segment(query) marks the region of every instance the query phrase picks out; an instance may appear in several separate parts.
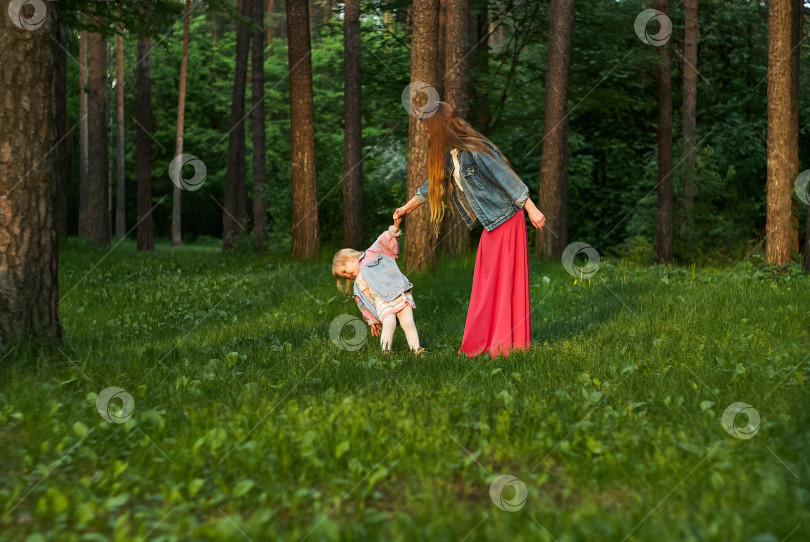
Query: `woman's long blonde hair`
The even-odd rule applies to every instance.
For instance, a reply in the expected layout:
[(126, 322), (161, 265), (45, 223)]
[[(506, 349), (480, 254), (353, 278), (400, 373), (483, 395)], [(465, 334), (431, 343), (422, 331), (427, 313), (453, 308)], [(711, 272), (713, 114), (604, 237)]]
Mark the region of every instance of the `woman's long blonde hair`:
[[(452, 207), (449, 203), (454, 185), (449, 180), (449, 172), (445, 167), (445, 147), (470, 151), (485, 152), (497, 160), (498, 158), (489, 147), (480, 140), (486, 141), (495, 146), (488, 138), (473, 128), (469, 123), (459, 116), (451, 106), (445, 102), (440, 101), (435, 103), (435, 107), (430, 107), (425, 110), (420, 117), (420, 121), (424, 123), (430, 134), (429, 139), (428, 167), (430, 179), (428, 193), (428, 197), (431, 215), (430, 222), (436, 236), (439, 235), (441, 221), (443, 220), (446, 206)], [(511, 168), (509, 161), (504, 157), (507, 166)]]

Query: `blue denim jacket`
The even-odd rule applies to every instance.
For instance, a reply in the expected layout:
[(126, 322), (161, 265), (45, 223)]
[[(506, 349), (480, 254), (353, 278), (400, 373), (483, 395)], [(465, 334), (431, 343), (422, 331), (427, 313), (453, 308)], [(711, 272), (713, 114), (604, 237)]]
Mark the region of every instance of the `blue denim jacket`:
[[(394, 259), (381, 250), (377, 241), (373, 245), (379, 252), (378, 257), (367, 263), (360, 271), (363, 278), (374, 291), (378, 293), (384, 301), (393, 301), (403, 293), (413, 288), (413, 285), (399, 269)], [(353, 291), (354, 295), (358, 296), (363, 306), (379, 319), (375, 306), (360, 289), (355, 281)]]
[[(471, 231), (480, 222), (486, 230), (490, 231), (513, 216), (525, 203), (528, 198), (528, 186), (507, 166), (499, 149), (485, 140), (480, 140), (493, 150), (500, 159), (494, 159), (486, 153), (459, 149), (460, 180), (463, 190), (462, 194), (455, 185), (452, 195), (454, 205)], [(421, 204), (428, 203), (429, 178), (417, 191), (414, 196)], [(448, 172), (453, 169), (450, 153), (445, 154), (445, 165)]]

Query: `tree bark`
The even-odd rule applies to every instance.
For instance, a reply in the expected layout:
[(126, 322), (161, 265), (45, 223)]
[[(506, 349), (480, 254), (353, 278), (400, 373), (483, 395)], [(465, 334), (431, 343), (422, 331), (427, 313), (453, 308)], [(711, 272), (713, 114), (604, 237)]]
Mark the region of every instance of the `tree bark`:
[(68, 162), (67, 137), (67, 107), (66, 103), (67, 83), (66, 73), (67, 69), (67, 31), (64, 19), (62, 15), (62, 6), (60, 2), (55, 2), (49, 5), (57, 22), (54, 46), (54, 105), (57, 133), (57, 141), (55, 151), (55, 183), (56, 187), (55, 214), (56, 227), (59, 237), (63, 238), (67, 237), (67, 228), (68, 210), (67, 206)]
[(87, 239), (88, 168), (89, 159), (88, 144), (88, 95), (87, 91), (88, 53), (88, 34), (85, 30), (79, 33), (79, 83), (80, 89), (79, 93), (80, 99), (80, 161), (79, 166), (80, 174), (79, 197), (78, 235), (82, 238)]
[[(183, 152), (184, 130), (185, 102), (189, 43), (189, 24), (190, 0), (185, 0), (185, 7), (183, 39), (181, 57), (180, 76), (178, 88), (178, 107), (176, 137), (175, 156), (180, 156)], [(173, 189), (172, 224), (171, 226), (172, 236), (171, 246), (182, 246), (182, 189), (174, 184)]]
[(253, 207), (254, 247), (258, 250), (264, 249), (267, 239), (267, 209), (265, 201), (265, 193), (267, 181), (266, 166), (266, 147), (264, 73), (264, 30), (263, 21), (264, 17), (263, 0), (250, 0), (252, 4), (252, 14), (254, 26), (251, 36), (251, 76), (252, 112), (253, 172)]
[[(473, 50), (470, 60), (470, 72), (476, 76), (472, 80), (484, 83), (488, 81), (489, 47), (488, 31), (489, 27), (488, 0), (472, 0), (475, 11), (470, 17), (470, 37), (469, 42)], [(488, 84), (471, 84), (471, 109), (470, 116), (474, 124), (483, 134), (487, 135), (491, 116), (487, 91)]]
[[(789, 175), (791, 183), (795, 182), (799, 172), (799, 79), (802, 47), (800, 43), (802, 38), (802, 22), (803, 0), (792, 0), (791, 31), (791, 46), (790, 75), (791, 79), (789, 112), (790, 112), (789, 152), (787, 157), (790, 162), (790, 171)], [(799, 237), (799, 207), (797, 197), (791, 196), (791, 252), (798, 252), (800, 248)]]
[(117, 97), (117, 172), (116, 195), (116, 218), (115, 222), (116, 238), (123, 239), (126, 235), (125, 185), (125, 136), (124, 113), (124, 71), (123, 28), (119, 23), (118, 32), (116, 37), (117, 67), (116, 85)]
[(107, 39), (100, 34), (93, 33), (89, 35), (88, 54), (88, 147), (94, 150), (89, 154), (88, 167), (87, 236), (87, 242), (99, 246), (109, 245), (111, 237), (109, 206), (109, 179), (107, 105)]
[(791, 20), (793, 0), (770, 0), (768, 9), (769, 41), (767, 103), (768, 119), (767, 148), (766, 245), (766, 262), (785, 265), (790, 263), (792, 230), (791, 223), (791, 163), (787, 157), (790, 156), (790, 112), (792, 79), (791, 74)]
[(345, 124), (343, 165), (344, 241), (343, 246), (362, 249), (363, 239), (363, 195), (361, 97), (361, 51), (360, 0), (346, 0), (344, 22), (344, 106)]
[[(411, 12), (413, 16), (413, 29), (411, 49), (411, 66), (410, 83), (422, 82), (435, 87), (437, 82), (437, 51), (439, 26), (438, 22), (439, 0), (414, 0)], [(425, 204), (418, 207), (409, 214), (406, 221), (407, 232), (404, 247), (404, 262), (408, 269), (422, 269), (435, 267), (436, 257), (435, 249), (437, 241), (430, 223), (430, 214), (429, 205)], [(428, 168), (429, 142), (426, 130), (418, 124), (422, 122), (415, 116), (409, 114), (409, 145), (407, 169), (407, 193), (410, 198), (429, 176)]]
[[(470, 51), (469, 36), (469, 0), (445, 0), (447, 20), (445, 42), (445, 56), (439, 60), (444, 63), (444, 101), (451, 105), (461, 118), (467, 119), (469, 112), (469, 83), (470, 79), (467, 58)], [(450, 212), (442, 224), (444, 240), (441, 245), (444, 252), (451, 254), (458, 254), (468, 250), (470, 242), (470, 233), (461, 216), (456, 212)]]
[(34, 30), (22, 30), (14, 25), (4, 9), (0, 22), (0, 35), (5, 37), (0, 52), (0, 85), (4, 98), (0, 103), (0, 352), (23, 335), (62, 341), (63, 333), (58, 310), (58, 242), (55, 213), (56, 177), (56, 160), (47, 158), (57, 142), (57, 112), (55, 106), (55, 73), (57, 69), (53, 42), (59, 39), (59, 10), (48, 9), (40, 27)]
[[(232, 95), (230, 126), (223, 220), (223, 250), (233, 249), (233, 238), (242, 230), (246, 211), (245, 192), (244, 188), (246, 167), (245, 124), (245, 98), (249, 44), (249, 32), (245, 25), (240, 22), (237, 26), (236, 37), (236, 53), (234, 79)], [(249, 4), (252, 0), (238, 0), (239, 12), (242, 16), (250, 16)]]
[(548, 46), (548, 68), (546, 80), (545, 113), (543, 127), (543, 141), (539, 187), (538, 208), (543, 210), (547, 220), (544, 230), (538, 230), (535, 239), (535, 254), (550, 258), (559, 258), (567, 245), (568, 144), (567, 135), (567, 99), (573, 25), (574, 0), (551, 0)]
[(447, 101), (445, 94), (445, 69), (447, 30), (448, 19), (447, 6), (448, 0), (439, 0), (439, 25), (437, 43), (437, 79), (436, 90), (443, 101)]
[(682, 121), (683, 141), (682, 164), (683, 204), (683, 215), (681, 223), (681, 238), (686, 255), (691, 253), (693, 239), (694, 221), (693, 211), (694, 205), (694, 185), (696, 165), (695, 147), (696, 143), (696, 115), (698, 44), (699, 31), (698, 22), (698, 0), (684, 0), (683, 6), (685, 14), (684, 49), (683, 84), (683, 108)]
[(137, 211), (137, 250), (154, 251), (154, 241), (152, 207), (151, 158), (151, 91), (150, 68), (151, 45), (150, 38), (139, 38), (137, 46), (136, 85), (136, 110), (135, 114), (138, 125), (136, 135)]
[[(274, 36), (275, 23), (274, 18), (274, 0), (267, 0), (267, 45), (270, 45)], [(268, 57), (271, 55), (268, 49)]]
[[(657, 193), (658, 199), (657, 236), (657, 260), (659, 264), (670, 264), (674, 261), (673, 238), (673, 175), (672, 140), (672, 109), (671, 76), (669, 43), (659, 46), (660, 61), (658, 69), (658, 118), (657, 135), (658, 157), (658, 174)], [(668, 15), (668, 0), (656, 0), (656, 10)]]
[(293, 225), (292, 230), (292, 257), (297, 258), (313, 258), (319, 254), (319, 233), (314, 134), (314, 115), (312, 81), (311, 45), (309, 30), (309, 11), (308, 0), (287, 0), (286, 4), (290, 81), (291, 161), (291, 188)]

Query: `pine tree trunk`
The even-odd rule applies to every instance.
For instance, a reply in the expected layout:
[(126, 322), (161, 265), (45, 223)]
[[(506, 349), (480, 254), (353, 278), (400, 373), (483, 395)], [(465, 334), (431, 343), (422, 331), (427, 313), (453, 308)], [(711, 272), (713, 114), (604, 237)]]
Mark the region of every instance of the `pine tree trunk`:
[(790, 264), (792, 231), (791, 222), (791, 193), (792, 189), (790, 176), (791, 164), (786, 157), (790, 156), (790, 112), (792, 79), (791, 74), (791, 17), (793, 0), (770, 0), (768, 7), (769, 17), (769, 48), (767, 102), (768, 118), (767, 151), (766, 246), (766, 261), (780, 265)]
[[(233, 249), (233, 237), (241, 232), (246, 209), (244, 186), (246, 169), (245, 126), (245, 98), (249, 44), (249, 32), (244, 24), (238, 23), (236, 35), (236, 59), (232, 97), (226, 180), (223, 219), (223, 250)], [(248, 5), (251, 0), (238, 0), (239, 12), (242, 16), (249, 16), (250, 10)]]
[[(185, 101), (189, 43), (189, 24), (190, 0), (186, 0), (185, 5), (184, 28), (181, 58), (180, 77), (178, 87), (178, 109), (176, 135), (175, 157), (183, 154), (184, 129)], [(171, 226), (172, 236), (171, 246), (182, 246), (182, 189), (174, 184), (173, 189), (172, 224)]]
[(314, 134), (314, 118), (312, 78), (311, 45), (309, 31), (309, 13), (308, 0), (287, 0), (286, 4), (290, 81), (291, 162), (292, 217), (293, 221), (292, 234), (292, 257), (297, 258), (313, 258), (319, 254), (319, 233)]
[[(437, 87), (437, 51), (439, 26), (438, 22), (439, 0), (414, 0), (412, 7), (413, 27), (411, 50), (411, 66), (410, 83), (421, 82)], [(429, 204), (424, 204), (412, 211), (405, 220), (406, 236), (404, 246), (404, 262), (408, 269), (434, 268), (436, 259), (435, 247), (437, 242), (431, 226)], [(428, 156), (429, 142), (426, 130), (420, 125), (421, 121), (415, 116), (409, 114), (409, 145), (407, 169), (407, 195), (411, 198), (428, 177)]]
[(54, 88), (55, 114), (57, 133), (57, 142), (54, 150), (55, 158), (55, 183), (56, 187), (55, 214), (56, 227), (59, 237), (63, 238), (67, 237), (67, 228), (68, 210), (67, 206), (68, 162), (67, 139), (67, 106), (66, 102), (67, 84), (66, 76), (67, 68), (67, 30), (62, 14), (62, 5), (58, 2), (51, 3), (49, 8), (54, 11), (53, 15), (57, 23), (54, 45), (54, 75), (55, 81)]
[(79, 165), (80, 175), (79, 198), (78, 233), (81, 238), (87, 239), (87, 221), (88, 183), (89, 144), (88, 137), (88, 95), (87, 91), (88, 53), (88, 34), (85, 30), (79, 33), (79, 70), (80, 102), (80, 161)]
[(683, 215), (681, 223), (681, 239), (686, 254), (691, 254), (693, 238), (694, 222), (693, 210), (694, 206), (694, 185), (696, 165), (696, 116), (698, 44), (699, 31), (698, 22), (698, 0), (684, 0), (683, 6), (685, 14), (684, 49), (683, 84), (683, 107), (682, 120), (683, 140), (682, 163), (683, 203)]
[(125, 182), (125, 136), (124, 113), (124, 74), (123, 27), (119, 24), (118, 33), (116, 37), (117, 67), (116, 87), (117, 95), (117, 172), (116, 195), (116, 218), (115, 222), (116, 238), (123, 239), (126, 235)]
[[(803, 0), (792, 0), (791, 31), (791, 56), (790, 75), (791, 79), (789, 112), (790, 112), (789, 152), (787, 157), (790, 163), (790, 170), (789, 177), (792, 185), (795, 181), (799, 173), (799, 81), (801, 57), (802, 48), (800, 43), (802, 39), (801, 16), (803, 9)], [(800, 248), (799, 237), (799, 207), (797, 198), (792, 195), (791, 202), (791, 252), (798, 252)]]
[(250, 0), (252, 4), (252, 14), (254, 25), (251, 36), (251, 81), (252, 109), (253, 175), (253, 207), (254, 247), (258, 250), (264, 249), (267, 239), (267, 207), (264, 199), (267, 181), (266, 166), (266, 142), (264, 74), (264, 30), (263, 21), (264, 17), (263, 0)]
[[(275, 20), (274, 17), (274, 0), (267, 0), (267, 43), (268, 47), (271, 44), (274, 37)], [(267, 56), (270, 57), (270, 51), (268, 50)]]
[(49, 9), (41, 26), (35, 30), (23, 30), (15, 26), (4, 8), (0, 22), (0, 33), (4, 38), (0, 53), (0, 89), (11, 98), (0, 100), (0, 233), (0, 351), (22, 336), (29, 335), (62, 341), (63, 333), (58, 311), (58, 241), (55, 216), (56, 164), (54, 160), (42, 160), (57, 142), (57, 117), (54, 75), (57, 71), (54, 42), (59, 40), (59, 10)]
[(548, 71), (546, 77), (545, 111), (543, 127), (543, 140), (538, 202), (537, 207), (543, 211), (547, 220), (545, 229), (537, 231), (535, 239), (535, 254), (550, 258), (559, 258), (567, 245), (568, 144), (567, 135), (567, 99), (573, 25), (574, 0), (551, 0), (548, 45)]
[(445, 93), (445, 69), (447, 29), (448, 20), (447, 7), (448, 0), (439, 0), (439, 22), (437, 44), (437, 79), (436, 90), (443, 101), (447, 101)]
[(92, 33), (89, 35), (88, 54), (88, 147), (93, 149), (88, 158), (87, 242), (99, 246), (104, 246), (110, 244), (111, 236), (109, 205), (109, 179), (107, 105), (107, 39), (100, 34)]
[(137, 45), (136, 86), (136, 110), (135, 114), (138, 125), (136, 132), (136, 164), (137, 186), (137, 250), (150, 251), (154, 250), (154, 240), (152, 211), (151, 146), (150, 136), (151, 130), (151, 91), (150, 68), (151, 45), (150, 38), (140, 38)]
[[(470, 52), (469, 35), (469, 0), (445, 0), (446, 6), (447, 24), (446, 29), (445, 56), (439, 60), (444, 62), (444, 101), (451, 105), (461, 118), (467, 119), (469, 112), (469, 69), (467, 61)], [(451, 254), (458, 254), (468, 250), (470, 242), (470, 232), (458, 212), (450, 212), (443, 222), (442, 226), (444, 239), (441, 245), (444, 252)]]
[(361, 51), (360, 0), (346, 0), (344, 22), (344, 104), (345, 126), (343, 168), (344, 237), (343, 246), (362, 249), (363, 239), (363, 191), (362, 154), (361, 91)]
[(475, 11), (470, 17), (470, 35), (469, 42), (474, 51), (469, 58), (470, 72), (476, 77), (472, 77), (471, 92), (471, 108), (470, 117), (473, 125), (485, 135), (489, 132), (488, 128), (491, 118), (488, 95), (487, 91), (488, 87), (486, 83), (489, 79), (488, 69), (489, 59), (489, 39), (488, 35), (489, 25), (488, 0), (472, 0)]
[[(657, 260), (659, 264), (670, 264), (674, 261), (673, 238), (673, 175), (672, 140), (672, 101), (671, 88), (670, 47), (668, 43), (659, 46), (660, 62), (658, 72), (658, 120), (657, 135), (658, 157), (658, 182), (657, 186), (658, 206), (657, 231)], [(668, 0), (656, 0), (656, 10), (668, 15)]]

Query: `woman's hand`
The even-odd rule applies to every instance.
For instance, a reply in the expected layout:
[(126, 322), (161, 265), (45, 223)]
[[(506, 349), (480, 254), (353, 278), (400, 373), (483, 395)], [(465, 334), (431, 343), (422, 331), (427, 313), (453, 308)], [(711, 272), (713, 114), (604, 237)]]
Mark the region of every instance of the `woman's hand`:
[(400, 219), (408, 215), (411, 211), (419, 206), (420, 202), (413, 196), (404, 206), (397, 208), (393, 215), (394, 220)]
[(542, 212), (535, 208), (528, 213), (528, 217), (533, 226), (538, 229), (542, 230), (546, 220)]
[(397, 224), (397, 220), (400, 220), (407, 215), (412, 211), (406, 206), (401, 207), (396, 209), (395, 213), (393, 214), (393, 218), (395, 222), (395, 226)]
[(530, 221), (535, 228), (542, 230), (546, 220), (542, 212), (539, 211), (531, 200), (532, 199), (527, 199), (524, 205), (524, 208)]
[(381, 332), (381, 324), (372, 324), (370, 327), (372, 336), (379, 336)]

